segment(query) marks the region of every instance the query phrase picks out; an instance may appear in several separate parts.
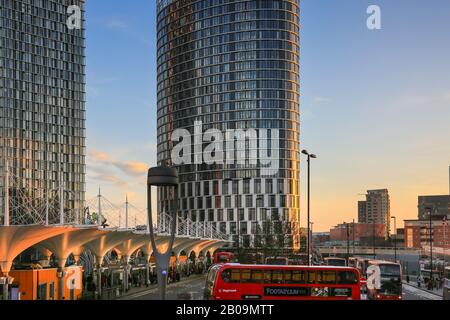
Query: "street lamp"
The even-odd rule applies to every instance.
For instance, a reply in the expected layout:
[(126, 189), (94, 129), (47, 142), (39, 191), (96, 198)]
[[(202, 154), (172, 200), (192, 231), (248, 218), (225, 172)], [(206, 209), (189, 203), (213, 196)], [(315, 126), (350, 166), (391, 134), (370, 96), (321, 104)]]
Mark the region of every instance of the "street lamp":
[[(155, 167), (148, 170), (147, 188), (148, 218), (151, 244), (156, 261), (157, 268), (158, 285), (160, 289), (160, 299), (165, 301), (166, 295), (166, 289), (169, 265), (175, 238), (177, 214), (177, 207), (174, 208), (174, 215), (171, 222), (171, 233), (166, 253), (160, 253), (157, 247), (153, 228), (152, 207), (152, 194), (151, 190), (152, 186), (161, 187), (173, 187), (177, 191), (178, 183), (178, 173), (176, 169), (162, 166), (164, 167)], [(176, 192), (174, 192), (175, 197), (174, 202), (177, 206), (178, 201)]]
[(311, 158), (316, 160), (317, 156), (314, 154), (310, 154), (307, 150), (303, 150), (302, 153), (307, 156), (308, 171), (307, 174), (308, 185), (307, 196), (307, 226), (308, 230), (307, 231), (308, 235), (307, 242), (307, 253), (308, 259), (307, 257), (308, 262), (308, 266), (311, 265), (311, 258), (310, 254), (311, 250), (310, 227), (310, 166)]
[(432, 211), (431, 213), (432, 208), (431, 207), (427, 207), (426, 209), (428, 213), (429, 219), (429, 230), (430, 254), (430, 284), (432, 291), (433, 289), (433, 251), (432, 253), (433, 247), (433, 237), (432, 218)]
[(310, 246), (311, 256), (311, 260), (312, 260), (313, 244), (313, 228), (314, 222), (311, 221), (310, 224), (310, 233), (309, 237), (311, 237), (308, 239), (311, 239)]
[(397, 233), (396, 222), (396, 218), (397, 217), (393, 216), (390, 218), (394, 220), (394, 230), (395, 234), (394, 247), (394, 261), (397, 262)]
[(444, 216), (443, 221), (443, 241), (444, 241), (443, 245), (444, 263), (444, 270), (446, 266), (446, 248), (447, 244), (446, 233), (446, 229), (448, 224), (447, 219), (448, 218)]
[(345, 228), (346, 226), (347, 243), (347, 265), (349, 265), (350, 251), (350, 235), (349, 224), (345, 222), (344, 221)]

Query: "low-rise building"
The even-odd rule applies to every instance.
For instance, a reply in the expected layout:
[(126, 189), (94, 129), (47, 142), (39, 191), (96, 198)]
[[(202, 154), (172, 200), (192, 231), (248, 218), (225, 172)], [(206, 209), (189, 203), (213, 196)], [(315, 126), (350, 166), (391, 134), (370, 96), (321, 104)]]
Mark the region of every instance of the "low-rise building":
[(430, 232), (431, 234), (431, 239), (434, 247), (446, 248), (446, 249), (450, 248), (450, 221), (446, 220), (432, 220), (430, 225), (430, 221), (424, 220), (405, 220), (404, 235), (404, 239), (405, 247), (412, 248), (420, 248), (430, 245)]
[(362, 242), (368, 242), (372, 243), (371, 239), (373, 240), (375, 234), (375, 239), (385, 239), (386, 229), (386, 224), (358, 223), (344, 223), (336, 226), (330, 230), (330, 241), (347, 241), (347, 237), (349, 241)]

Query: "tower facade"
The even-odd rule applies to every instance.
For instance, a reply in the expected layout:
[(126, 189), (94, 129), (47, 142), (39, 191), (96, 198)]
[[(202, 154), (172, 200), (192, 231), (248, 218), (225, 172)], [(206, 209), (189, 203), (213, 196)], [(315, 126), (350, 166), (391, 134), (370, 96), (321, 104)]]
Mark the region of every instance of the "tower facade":
[[(175, 165), (179, 171), (180, 183), (177, 197), (179, 214), (205, 224), (211, 224), (218, 230), (229, 235), (237, 247), (244, 248), (267, 246), (294, 249), (299, 248), (299, 134), (300, 130), (299, 109), (300, 78), (299, 71), (300, 42), (299, 35), (299, 0), (262, 1), (202, 0), (161, 0), (157, 2), (158, 60), (158, 164)], [(170, 195), (160, 191), (157, 201), (161, 212), (167, 211), (172, 200)], [(231, 144), (236, 148), (230, 153), (228, 142), (218, 142), (221, 133), (224, 138), (243, 135), (242, 143)], [(173, 151), (181, 142), (192, 142), (181, 153)], [(277, 169), (267, 171), (264, 165), (270, 157)], [(211, 163), (205, 153), (208, 149), (217, 162)], [(191, 137), (180, 138), (180, 132)], [(209, 148), (214, 140), (214, 152)], [(183, 161), (173, 159), (177, 154)]]
[(378, 190), (368, 190), (366, 197), (366, 223), (377, 224), (382, 224), (386, 226), (386, 240), (390, 234), (390, 200), (389, 193), (387, 189), (380, 189)]
[[(49, 214), (49, 223), (59, 223), (58, 208), (64, 212), (64, 223), (76, 222), (80, 218), (85, 198), (85, 44), (84, 17), (84, 0), (62, 0), (58, 1), (46, 0), (0, 0), (0, 186), (1, 201), (0, 214), (3, 224), (7, 207), (5, 201), (8, 196), (10, 224), (43, 223), (46, 204), (51, 208)], [(8, 175), (9, 193), (5, 191), (6, 177)]]

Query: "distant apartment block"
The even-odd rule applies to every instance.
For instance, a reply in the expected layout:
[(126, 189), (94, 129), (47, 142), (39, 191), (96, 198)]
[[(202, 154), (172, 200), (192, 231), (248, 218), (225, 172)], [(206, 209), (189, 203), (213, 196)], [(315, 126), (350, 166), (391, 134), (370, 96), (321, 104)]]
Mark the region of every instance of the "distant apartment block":
[(367, 223), (367, 202), (365, 201), (358, 201), (358, 222), (361, 223)]
[(358, 222), (361, 224), (372, 224), (372, 223), (385, 225), (385, 239), (389, 238), (390, 230), (390, 199), (389, 194), (387, 189), (381, 189), (377, 190), (368, 190), (366, 196), (366, 201), (358, 201)]

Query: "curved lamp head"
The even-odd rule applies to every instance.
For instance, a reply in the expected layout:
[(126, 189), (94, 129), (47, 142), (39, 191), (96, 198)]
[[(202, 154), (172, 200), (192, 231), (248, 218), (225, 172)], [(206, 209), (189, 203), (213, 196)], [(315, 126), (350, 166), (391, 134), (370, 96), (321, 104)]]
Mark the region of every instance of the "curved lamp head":
[(302, 154), (306, 155), (311, 158), (315, 159), (318, 157), (314, 154), (310, 154), (307, 150), (302, 150)]
[(148, 174), (148, 178), (147, 182), (148, 186), (155, 186), (159, 187), (170, 186), (178, 186), (179, 181), (178, 178), (178, 171), (174, 168), (166, 167), (156, 167), (149, 169)]

